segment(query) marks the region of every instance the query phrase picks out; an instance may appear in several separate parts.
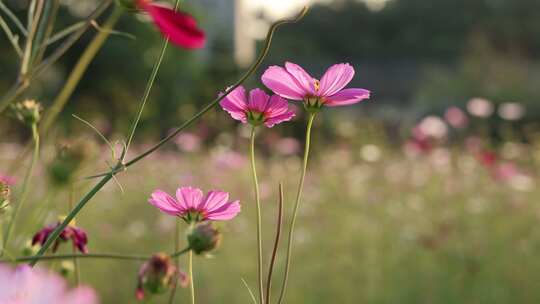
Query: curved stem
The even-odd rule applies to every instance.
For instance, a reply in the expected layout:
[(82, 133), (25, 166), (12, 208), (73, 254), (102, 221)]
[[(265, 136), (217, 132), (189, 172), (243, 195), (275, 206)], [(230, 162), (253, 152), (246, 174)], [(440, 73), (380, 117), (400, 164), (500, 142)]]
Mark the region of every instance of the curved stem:
[(270, 263), (267, 281), (266, 292), (266, 303), (270, 303), (271, 288), (272, 276), (279, 243), (281, 234), (282, 221), (283, 217), (283, 203), (284, 199), (282, 183), (279, 183), (279, 196), (278, 213), (276, 229), (276, 233), (274, 245), (271, 258)]
[(189, 250), (188, 257), (188, 273), (190, 281), (190, 288), (191, 304), (195, 304), (195, 294), (193, 276), (193, 251), (191, 250)]
[(282, 303), (286, 290), (288, 278), (291, 259), (294, 230), (295, 225), (298, 211), (303, 190), (304, 183), (309, 155), (311, 136), (311, 131), (314, 119), (316, 114), (311, 112), (309, 115), (306, 131), (305, 147), (303, 161), (303, 165), (299, 184), (292, 216), (288, 236), (286, 263), (284, 277), (281, 292), (279, 297), (278, 304)]
[(43, 255), (58, 237), (63, 230), (75, 216), (86, 204), (86, 203), (112, 179), (115, 174), (140, 161), (158, 149), (177, 135), (181, 131), (189, 126), (216, 105), (231, 92), (253, 74), (261, 64), (269, 51), (274, 32), (280, 26), (287, 23), (293, 23), (299, 21), (307, 12), (307, 6), (302, 11), (296, 18), (277, 21), (269, 29), (263, 50), (255, 62), (242, 77), (238, 80), (236, 84), (219, 97), (207, 105), (191, 118), (179, 127), (171, 134), (146, 151), (125, 164), (119, 163), (109, 172), (104, 174), (101, 179), (79, 202), (75, 207), (67, 216), (61, 224), (54, 230), (49, 238), (30, 263), (32, 267), (38, 262), (39, 257)]
[[(2, 251), (4, 251), (6, 247), (16, 223), (17, 218), (27, 198), (28, 192), (28, 186), (35, 166), (38, 160), (40, 151), (40, 139), (38, 130), (36, 124), (34, 123), (31, 128), (32, 128), (32, 136), (34, 143), (34, 151), (32, 159), (30, 164), (26, 172), (20, 194), (20, 198), (18, 203), (17, 203), (12, 217), (8, 225), (6, 230), (6, 234), (3, 241)], [(4, 253), (0, 252), (0, 256)]]
[(258, 283), (259, 299), (260, 303), (264, 304), (263, 286), (262, 271), (263, 264), (262, 253), (262, 240), (261, 217), (260, 195), (255, 160), (255, 133), (256, 127), (252, 126), (250, 138), (250, 159), (252, 174), (252, 179), (254, 187), (254, 191), (256, 204), (256, 214), (257, 236), (257, 249)]

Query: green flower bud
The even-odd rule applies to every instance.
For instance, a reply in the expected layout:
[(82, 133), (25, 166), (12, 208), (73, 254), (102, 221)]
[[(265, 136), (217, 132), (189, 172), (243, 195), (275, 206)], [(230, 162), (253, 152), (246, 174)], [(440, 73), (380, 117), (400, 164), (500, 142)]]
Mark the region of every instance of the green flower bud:
[(188, 232), (187, 237), (189, 246), (196, 254), (200, 254), (208, 252), (213, 250), (219, 246), (221, 242), (222, 236), (220, 232), (209, 222), (204, 222), (191, 227)]

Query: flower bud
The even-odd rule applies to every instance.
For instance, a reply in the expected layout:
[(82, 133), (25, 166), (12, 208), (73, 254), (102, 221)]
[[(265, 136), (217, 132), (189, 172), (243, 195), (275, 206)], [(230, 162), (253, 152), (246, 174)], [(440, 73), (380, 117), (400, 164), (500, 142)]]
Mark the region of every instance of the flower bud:
[(196, 225), (190, 228), (187, 236), (189, 247), (197, 254), (199, 254), (211, 251), (218, 247), (220, 245), (222, 236), (218, 229), (215, 228), (212, 223), (208, 222), (204, 222)]
[(77, 140), (75, 141), (67, 141), (60, 144), (55, 158), (48, 167), (48, 172), (52, 182), (57, 186), (61, 186), (68, 185), (72, 180), (77, 171), (87, 159), (91, 158), (96, 149), (94, 144), (87, 140)]
[(14, 179), (8, 176), (4, 176), (0, 174), (0, 213), (4, 213), (8, 211), (8, 207), (10, 202), (10, 186), (14, 184)]
[(16, 104), (12, 107), (15, 117), (22, 122), (31, 125), (36, 124), (40, 121), (41, 115), (42, 107), (36, 100), (28, 99)]
[(136, 298), (139, 300), (143, 300), (147, 294), (151, 295), (160, 294), (165, 292), (174, 285), (175, 280), (178, 274), (180, 285), (183, 287), (187, 286), (186, 280), (189, 278), (183, 273), (178, 271), (172, 262), (170, 256), (164, 253), (157, 253), (144, 263), (139, 270), (137, 287), (136, 292)]

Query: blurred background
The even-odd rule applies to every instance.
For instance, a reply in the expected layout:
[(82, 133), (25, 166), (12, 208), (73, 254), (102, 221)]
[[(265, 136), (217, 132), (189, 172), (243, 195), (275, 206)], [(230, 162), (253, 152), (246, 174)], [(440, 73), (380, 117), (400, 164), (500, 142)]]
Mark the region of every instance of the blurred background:
[[(184, 2), (182, 8), (195, 16), (210, 38), (205, 49), (194, 52), (170, 47), (143, 116), (130, 157), (154, 143), (233, 83), (255, 58), (271, 22), (296, 13), (306, 3), (312, 8), (300, 23), (279, 28), (263, 68), (246, 83), (247, 87), (261, 86), (260, 77), (266, 66), (290, 61), (298, 63), (318, 79), (333, 63), (350, 62), (357, 72), (350, 86), (372, 90), (371, 99), (351, 107), (326, 109), (316, 120), (312, 158), (298, 230), (287, 303), (539, 303), (540, 251), (538, 168), (540, 157), (540, 0), (328, 0), (324, 1), (200, 0)], [(246, 303), (250, 301), (241, 277), (255, 288), (255, 255), (254, 214), (247, 156), (248, 130), (217, 108), (157, 153), (119, 176), (118, 184), (110, 183), (81, 214), (77, 224), (89, 231), (91, 251), (148, 253), (173, 250), (174, 221), (145, 203), (150, 192), (157, 187), (172, 192), (178, 185), (195, 184), (207, 189), (220, 188), (243, 201), (241, 217), (223, 226), (225, 241), (213, 259), (197, 258), (195, 269), (199, 303)], [(32, 233), (67, 211), (70, 199), (81, 197), (92, 184), (79, 178), (105, 170), (111, 154), (91, 129), (72, 117), (75, 113), (92, 123), (113, 142), (125, 139), (159, 50), (161, 37), (144, 16), (126, 12), (115, 29), (125, 34), (111, 35), (87, 71), (44, 144), (42, 156), (32, 184), (32, 196), (22, 218), (28, 219), (15, 240), (21, 249)], [(266, 249), (270, 248), (274, 229), (278, 181), (285, 181), (286, 213), (288, 217), (299, 174), (305, 124), (301, 106), (295, 121), (259, 133), (258, 151), (264, 203)], [(82, 280), (98, 289), (104, 303), (133, 303), (137, 262), (82, 261)], [(23, 97), (38, 99), (46, 111), (82, 52), (97, 31), (91, 28), (62, 59), (35, 82)], [(31, 133), (10, 116), (0, 117), (0, 170), (22, 180), (25, 164), (13, 167)], [(7, 91), (16, 78), (19, 62), (3, 32), (0, 36), (0, 93)], [(59, 30), (87, 16), (100, 1), (63, 0), (55, 29)], [(28, 2), (21, 0), (2, 1), (25, 21)], [(73, 152), (78, 166), (61, 163)], [(283, 260), (279, 258), (276, 278), (281, 278)], [(180, 290), (179, 297), (187, 300), (187, 291)], [(155, 303), (163, 303), (167, 296), (155, 298)], [(68, 176), (76, 168), (77, 177)]]

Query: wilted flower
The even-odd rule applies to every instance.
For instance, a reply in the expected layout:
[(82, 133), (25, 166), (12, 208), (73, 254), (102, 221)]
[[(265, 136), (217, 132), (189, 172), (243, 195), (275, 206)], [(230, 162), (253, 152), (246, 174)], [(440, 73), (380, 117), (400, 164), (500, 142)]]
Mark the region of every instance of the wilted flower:
[[(82, 229), (78, 227), (72, 222), (61, 232), (59, 236), (54, 243), (52, 248), (52, 252), (56, 252), (57, 249), (61, 242), (67, 242), (71, 240), (74, 247), (78, 249), (82, 253), (88, 253), (87, 245), (88, 241), (86, 232)], [(45, 227), (35, 234), (32, 240), (32, 245), (39, 244), (43, 246), (52, 232), (59, 226), (60, 226), (61, 222), (60, 221), (55, 224), (50, 225)]]
[(16, 118), (22, 122), (30, 125), (38, 123), (41, 117), (41, 113), (42, 109), (41, 105), (35, 100), (28, 99), (18, 103), (13, 106), (13, 111)]
[(215, 228), (211, 222), (197, 224), (189, 229), (187, 237), (190, 250), (192, 250), (197, 254), (208, 252), (213, 250), (219, 246), (221, 242), (222, 236), (218, 229)]
[(136, 5), (138, 8), (149, 14), (155, 24), (164, 36), (168, 38), (172, 43), (183, 48), (190, 49), (196, 49), (204, 47), (206, 37), (205, 32), (198, 28), (196, 20), (190, 15), (184, 12), (176, 11), (170, 8), (161, 5), (149, 0), (137, 0)]
[(98, 300), (94, 291), (88, 287), (78, 287), (69, 291), (67, 285), (63, 279), (55, 273), (39, 268), (33, 269), (28, 266), (20, 266), (16, 268), (12, 268), (5, 264), (0, 264), (0, 303), (7, 304), (75, 304), (97, 304)]
[(189, 280), (188, 276), (184, 273), (178, 270), (173, 264), (169, 255), (162, 253), (155, 254), (141, 266), (138, 273), (136, 295), (137, 300), (144, 300), (147, 294), (154, 295), (163, 293), (173, 286), (177, 277), (181, 287), (187, 287)]
[(479, 117), (484, 117), (482, 118), (488, 117), (493, 113), (494, 109), (492, 102), (486, 99), (482, 98), (473, 98), (467, 102), (467, 109), (470, 114)]
[(523, 106), (521, 104), (513, 102), (508, 102), (510, 103), (504, 103), (499, 106), (498, 113), (501, 118), (512, 121), (521, 119), (524, 115), (525, 114), (525, 110)]
[(256, 126), (263, 124), (270, 128), (282, 122), (291, 120), (296, 114), (289, 110), (287, 101), (277, 95), (268, 96), (263, 90), (257, 88), (250, 91), (249, 97), (247, 97), (243, 86), (239, 86), (227, 95), (220, 103), (221, 107), (230, 114), (233, 119)]
[(161, 211), (167, 214), (180, 217), (189, 223), (205, 221), (206, 220), (215, 220), (220, 221), (233, 219), (240, 211), (240, 204), (238, 200), (229, 202), (229, 193), (217, 190), (211, 191), (203, 198), (203, 193), (200, 189), (191, 187), (179, 187), (176, 192), (176, 199), (165, 192), (160, 190), (155, 190), (148, 201)]
[(468, 119), (466, 114), (460, 109), (460, 108), (452, 106), (454, 107), (450, 107), (445, 111), (444, 116), (445, 119), (448, 123), (451, 126), (458, 129), (461, 129), (466, 127), (468, 123)]
[(343, 89), (352, 79), (355, 72), (352, 66), (348, 64), (337, 64), (330, 67), (322, 77), (320, 81), (312, 77), (303, 69), (294, 63), (286, 62), (284, 68), (279, 66), (272, 66), (267, 69), (262, 76), (262, 82), (275, 93), (284, 98), (303, 101), (306, 108), (310, 110), (316, 110), (323, 106), (341, 106), (353, 104), (370, 97), (370, 91), (364, 89), (354, 88)]

